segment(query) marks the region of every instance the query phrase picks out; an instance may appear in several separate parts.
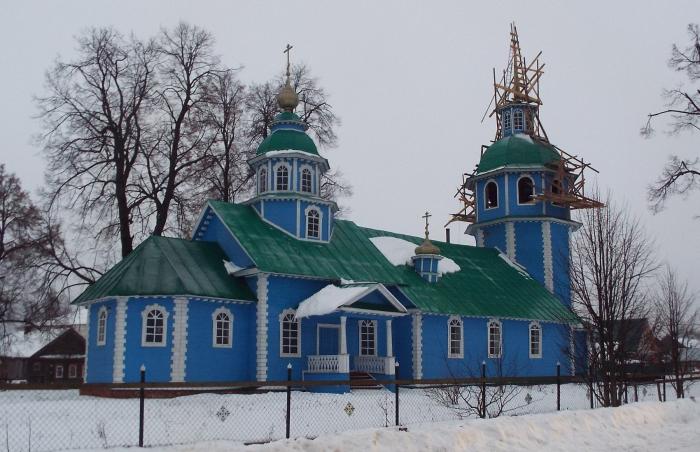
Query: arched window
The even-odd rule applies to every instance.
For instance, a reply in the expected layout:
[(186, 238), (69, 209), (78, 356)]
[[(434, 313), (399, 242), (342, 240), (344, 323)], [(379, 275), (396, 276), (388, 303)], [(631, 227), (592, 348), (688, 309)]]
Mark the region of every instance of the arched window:
[(534, 183), (532, 179), (528, 176), (524, 176), (518, 179), (517, 187), (518, 191), (518, 204), (530, 204), (534, 203), (533, 196), (534, 198)]
[(449, 347), (448, 358), (463, 358), (463, 325), (462, 320), (458, 317), (453, 316), (448, 319), (449, 343)]
[(542, 358), (542, 353), (541, 344), (542, 342), (541, 329), (539, 324), (535, 322), (530, 324), (529, 331), (529, 354), (530, 358)]
[(511, 123), (511, 111), (509, 110), (505, 110), (502, 115), (503, 125), (502, 127), (504, 131), (506, 131), (510, 132), (512, 124)]
[(285, 191), (289, 190), (289, 171), (286, 165), (282, 165), (277, 168), (276, 173), (276, 191)]
[(513, 112), (513, 127), (516, 132), (519, 131), (523, 131), (524, 129), (524, 122), (523, 111), (519, 109), (515, 109)]
[(306, 168), (304, 168), (301, 173), (301, 191), (304, 192), (311, 193), (312, 191), (312, 175), (310, 170)]
[(213, 312), (212, 316), (213, 322), (213, 347), (232, 347), (232, 333), (233, 317), (230, 311), (224, 308), (219, 308)]
[(100, 309), (98, 313), (97, 330), (97, 345), (102, 346), (106, 344), (106, 339), (107, 319), (108, 315), (107, 308), (103, 306)]
[(142, 313), (142, 346), (166, 346), (167, 328), (167, 317), (168, 315), (164, 308), (157, 305), (149, 305)]
[(376, 341), (376, 320), (361, 320), (359, 325), (360, 331), (360, 349), (359, 351), (361, 356), (377, 356)]
[(280, 316), (280, 355), (284, 357), (296, 357), (300, 356), (300, 323), (298, 319), (296, 319), (294, 310), (289, 309), (282, 312)]
[(497, 208), (498, 206), (498, 187), (495, 181), (489, 181), (486, 185), (484, 190), (485, 194), (485, 203), (486, 209)]
[(259, 193), (263, 193), (267, 191), (267, 169), (265, 168), (261, 168), (258, 174), (258, 181)]
[(491, 320), (488, 324), (488, 354), (489, 358), (500, 358), (502, 351), (501, 322), (495, 320)]
[(312, 239), (320, 239), (320, 216), (318, 211), (314, 209), (310, 209), (307, 214), (307, 233), (306, 237)]

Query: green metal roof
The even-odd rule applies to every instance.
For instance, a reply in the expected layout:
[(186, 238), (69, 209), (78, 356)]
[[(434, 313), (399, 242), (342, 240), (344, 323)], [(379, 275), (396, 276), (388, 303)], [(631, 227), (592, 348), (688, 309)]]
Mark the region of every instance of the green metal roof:
[(283, 150), (293, 150), (319, 155), (316, 146), (311, 138), (305, 132), (287, 129), (279, 129), (267, 136), (259, 146), (257, 150), (257, 155), (265, 154), (270, 151)]
[(500, 167), (509, 166), (532, 165), (544, 166), (560, 160), (560, 155), (552, 145), (533, 140), (527, 135), (522, 136), (517, 135), (504, 138), (492, 144), (483, 154), (477, 168), (477, 173), (483, 173)]
[(243, 280), (229, 276), (224, 267), (223, 261), (229, 259), (216, 243), (202, 242), (155, 236), (151, 236), (143, 242), (129, 255), (113, 267), (72, 302), (75, 304), (111, 296), (156, 295), (187, 295), (240, 300), (256, 300), (254, 295)]
[(342, 279), (363, 282), (376, 282), (399, 287), (419, 309), (427, 312), (485, 317), (513, 318), (576, 322), (577, 318), (537, 281), (523, 275), (498, 256), (498, 250), (437, 242), (443, 255), (454, 260), (462, 269), (458, 272), (444, 275), (438, 283), (427, 283), (410, 266), (393, 266), (368, 239), (385, 235), (403, 239), (419, 245), (422, 238), (360, 227), (348, 220), (336, 220), (331, 242), (324, 244), (298, 240), (262, 221), (252, 207), (210, 200), (209, 205), (233, 233), (261, 271), (306, 276), (334, 280)]

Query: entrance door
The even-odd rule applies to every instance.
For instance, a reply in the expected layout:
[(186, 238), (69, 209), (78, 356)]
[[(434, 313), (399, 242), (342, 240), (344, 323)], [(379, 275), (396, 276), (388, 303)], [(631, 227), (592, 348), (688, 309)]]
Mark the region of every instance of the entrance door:
[(335, 355), (339, 354), (339, 337), (340, 329), (338, 325), (318, 325), (317, 348), (317, 353), (320, 355)]

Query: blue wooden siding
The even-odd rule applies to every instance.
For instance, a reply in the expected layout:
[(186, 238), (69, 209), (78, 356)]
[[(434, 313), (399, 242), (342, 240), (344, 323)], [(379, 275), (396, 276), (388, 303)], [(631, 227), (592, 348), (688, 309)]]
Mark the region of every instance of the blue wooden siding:
[(514, 223), (516, 250), (515, 259), (520, 265), (524, 266), (532, 277), (544, 285), (544, 258), (543, 247), (542, 222), (538, 221), (519, 221)]
[[(127, 303), (126, 318), (125, 359), (125, 365), (124, 382), (138, 382), (140, 377), (139, 370), (142, 364), (146, 366), (147, 380), (151, 382), (165, 382), (170, 381), (174, 310), (172, 297), (163, 298), (155, 297), (131, 297)], [(165, 338), (165, 346), (149, 347), (142, 346), (142, 313), (148, 305), (157, 304), (168, 312), (167, 327)]]
[(569, 258), (570, 249), (569, 238), (569, 226), (552, 222), (551, 228), (553, 273), (554, 293), (566, 306), (571, 307), (571, 291), (570, 287)]
[[(106, 300), (101, 302), (95, 303), (89, 306), (89, 335), (87, 343), (87, 352), (88, 360), (87, 365), (86, 382), (91, 383), (101, 383), (112, 382), (113, 378), (114, 342), (116, 303), (114, 300)], [(105, 345), (97, 346), (98, 320), (98, 316), (99, 312), (102, 307), (106, 307), (108, 315), (107, 318), (105, 337), (106, 341)]]

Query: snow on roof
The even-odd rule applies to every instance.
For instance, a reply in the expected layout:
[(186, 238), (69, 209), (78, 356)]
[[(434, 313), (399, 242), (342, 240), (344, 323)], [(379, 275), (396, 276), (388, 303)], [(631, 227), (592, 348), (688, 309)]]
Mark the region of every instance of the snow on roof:
[(533, 143), (533, 141), (531, 137), (529, 135), (521, 133), (518, 133), (514, 134), (514, 137), (524, 140), (530, 143)]
[(236, 265), (232, 262), (223, 259), (223, 263), (226, 270), (229, 275), (232, 275), (239, 271), (243, 270), (243, 268)]
[(303, 318), (312, 316), (329, 314), (345, 304), (350, 304), (366, 293), (374, 289), (367, 286), (338, 287), (331, 284), (325, 287), (300, 303), (296, 313), (296, 318)]
[(509, 265), (515, 269), (524, 276), (528, 278), (531, 278), (529, 274), (524, 267), (508, 258), (508, 256), (501, 252), (499, 252), (499, 257), (503, 260)]
[[(403, 265), (411, 265), (411, 259), (415, 254), (416, 244), (400, 238), (384, 236), (382, 237), (373, 237), (369, 239), (374, 245), (385, 257), (389, 262), (396, 266)], [(457, 263), (451, 259), (444, 256), (438, 263), (438, 273), (441, 275), (460, 271), (461, 269)]]

